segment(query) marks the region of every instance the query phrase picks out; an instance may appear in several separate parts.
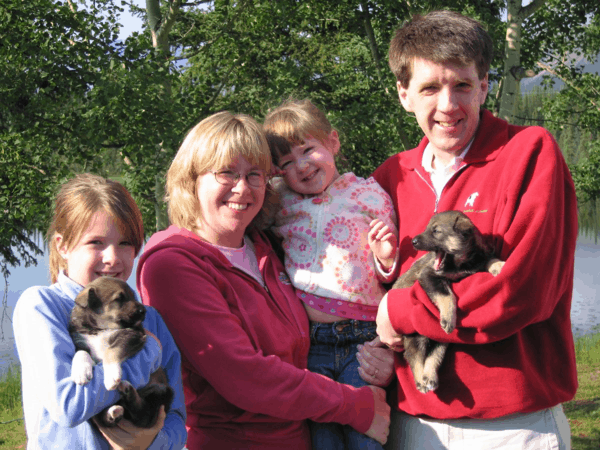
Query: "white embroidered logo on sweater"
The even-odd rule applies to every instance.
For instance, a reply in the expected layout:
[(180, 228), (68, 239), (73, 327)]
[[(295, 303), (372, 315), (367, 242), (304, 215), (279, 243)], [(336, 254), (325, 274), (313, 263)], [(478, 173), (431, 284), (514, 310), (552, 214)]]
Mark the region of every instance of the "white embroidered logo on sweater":
[(465, 207), (469, 206), (473, 207), (474, 205), (475, 200), (479, 195), (479, 193), (477, 191), (469, 196), (465, 203)]

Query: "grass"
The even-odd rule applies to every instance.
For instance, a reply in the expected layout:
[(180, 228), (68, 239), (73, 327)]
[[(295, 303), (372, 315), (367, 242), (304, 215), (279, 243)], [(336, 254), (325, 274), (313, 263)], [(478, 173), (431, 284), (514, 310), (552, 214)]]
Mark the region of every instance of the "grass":
[(563, 405), (571, 427), (572, 443), (573, 450), (596, 450), (600, 448), (600, 333), (598, 329), (596, 333), (578, 338), (575, 343), (579, 386), (576, 397)]
[[(580, 337), (575, 341), (579, 386), (577, 393), (574, 399), (562, 405), (571, 426), (572, 442), (572, 450), (596, 450), (600, 448), (600, 328), (593, 334)], [(12, 421), (23, 417), (21, 398), (21, 383), (19, 367), (13, 366), (0, 380), (0, 450), (24, 449), (26, 445), (26, 437), (23, 420)]]
[(24, 424), (23, 420), (17, 420), (23, 418), (23, 413), (21, 397), (21, 375), (18, 366), (11, 366), (8, 371), (0, 380), (0, 449), (25, 449), (27, 440), (24, 428)]

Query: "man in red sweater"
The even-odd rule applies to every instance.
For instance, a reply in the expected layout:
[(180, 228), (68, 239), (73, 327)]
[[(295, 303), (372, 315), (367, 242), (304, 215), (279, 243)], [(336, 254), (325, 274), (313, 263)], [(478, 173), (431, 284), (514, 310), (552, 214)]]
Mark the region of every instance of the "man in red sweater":
[(402, 106), (415, 116), (425, 136), (417, 148), (390, 157), (374, 172), (374, 177), (391, 196), (398, 216), (401, 274), (421, 255), (413, 247), (410, 239), (424, 230), (433, 213), (456, 209), (468, 214), (497, 256), (506, 262), (499, 276), (479, 272), (451, 286), (459, 304), (456, 330), (447, 335), (439, 324), (439, 312), (417, 282), (412, 288), (391, 290), (380, 304), (376, 328), (383, 342), (397, 349), (402, 336), (416, 333), (450, 344), (439, 373), (439, 388), (424, 395), (416, 389), (411, 370), (400, 352), (395, 359), (398, 387), (388, 448), (401, 449), (425, 448), (432, 449), (570, 449), (570, 430), (560, 403), (572, 399), (578, 387), (570, 317), (577, 224), (576, 198), (573, 183), (562, 155), (553, 137), (541, 127), (514, 127), (481, 108), (487, 96), (489, 67), (492, 59), (492, 40), (478, 22), (454, 12), (438, 11), (414, 18), (397, 32), (390, 45), (389, 58)]

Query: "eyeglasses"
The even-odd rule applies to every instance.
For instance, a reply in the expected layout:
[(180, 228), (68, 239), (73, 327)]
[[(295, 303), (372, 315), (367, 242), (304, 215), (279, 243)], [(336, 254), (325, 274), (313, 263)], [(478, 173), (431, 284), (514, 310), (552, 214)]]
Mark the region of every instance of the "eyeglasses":
[[(230, 186), (236, 185), (242, 176), (241, 174), (234, 172), (230, 170), (224, 170), (219, 172), (209, 171), (213, 173), (217, 182), (223, 185)], [(253, 170), (245, 175), (244, 177), (248, 183), (250, 185), (254, 187), (261, 187), (265, 186), (268, 180), (268, 176), (263, 171), (259, 170)]]

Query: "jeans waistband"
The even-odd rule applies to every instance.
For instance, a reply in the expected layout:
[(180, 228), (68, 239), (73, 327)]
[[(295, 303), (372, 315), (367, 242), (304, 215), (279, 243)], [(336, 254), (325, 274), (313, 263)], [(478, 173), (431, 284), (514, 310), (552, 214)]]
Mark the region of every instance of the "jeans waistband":
[(327, 339), (346, 339), (355, 337), (362, 341), (374, 339), (376, 336), (376, 322), (372, 321), (363, 321), (351, 319), (337, 322), (329, 323), (310, 322), (310, 333), (311, 341)]

